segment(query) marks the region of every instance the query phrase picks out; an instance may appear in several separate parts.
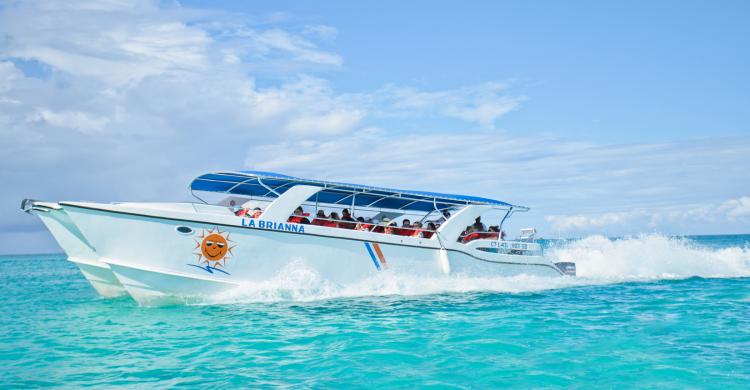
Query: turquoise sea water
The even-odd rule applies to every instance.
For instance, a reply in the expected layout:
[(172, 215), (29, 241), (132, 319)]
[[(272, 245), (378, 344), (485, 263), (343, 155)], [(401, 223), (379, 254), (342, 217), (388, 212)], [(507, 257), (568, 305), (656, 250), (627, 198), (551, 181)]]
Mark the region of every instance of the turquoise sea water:
[(0, 384), (2, 388), (50, 385), (76, 387), (84, 385), (154, 387), (181, 385), (213, 386), (368, 387), (587, 387), (749, 388), (750, 380), (750, 236), (701, 237), (677, 239), (658, 235), (616, 240), (598, 237), (552, 244), (547, 254), (578, 261), (580, 277), (551, 279), (526, 277), (474, 279), (455, 277), (428, 279), (386, 274), (352, 286), (336, 286), (319, 279), (311, 269), (295, 269), (262, 286), (249, 286), (243, 291), (200, 305), (143, 308), (128, 299), (100, 299), (77, 270), (63, 255), (0, 256), (0, 283), (4, 296), (0, 309)]

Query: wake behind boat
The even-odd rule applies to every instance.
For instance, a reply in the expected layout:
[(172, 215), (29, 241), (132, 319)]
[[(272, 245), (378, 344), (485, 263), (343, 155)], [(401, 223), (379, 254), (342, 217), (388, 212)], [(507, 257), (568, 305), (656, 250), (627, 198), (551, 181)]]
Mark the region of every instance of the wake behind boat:
[[(481, 197), (393, 189), (300, 178), (269, 172), (241, 171), (207, 173), (194, 179), (190, 186), (191, 193), (202, 203), (133, 203), (45, 202), (27, 199), (22, 202), (22, 209), (39, 216), (71, 260), (102, 296), (111, 297), (128, 294), (140, 304), (193, 300), (228, 291), (243, 284), (270, 280), (292, 262), (301, 262), (317, 270), (322, 277), (336, 283), (351, 283), (388, 270), (426, 276), (453, 274), (472, 276), (509, 276), (523, 274), (546, 276), (575, 275), (574, 263), (555, 263), (543, 257), (540, 244), (534, 241), (534, 229), (523, 229), (521, 239), (504, 240), (503, 225), (515, 212), (529, 211), (525, 207)], [(486, 227), (480, 219), (497, 214), (498, 225)], [(213, 202), (203, 198), (219, 198)]]

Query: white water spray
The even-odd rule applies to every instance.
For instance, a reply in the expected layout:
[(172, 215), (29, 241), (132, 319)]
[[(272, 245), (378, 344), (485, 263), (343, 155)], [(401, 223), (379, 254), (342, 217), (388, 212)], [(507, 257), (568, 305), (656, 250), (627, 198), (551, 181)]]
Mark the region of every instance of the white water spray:
[(575, 261), (577, 266), (578, 277), (543, 277), (524, 275), (512, 277), (469, 277), (457, 275), (449, 275), (438, 277), (423, 277), (389, 271), (377, 273), (371, 277), (351, 284), (339, 285), (322, 278), (318, 272), (301, 261), (292, 263), (286, 267), (274, 278), (264, 282), (248, 284), (230, 292), (214, 297), (209, 301), (222, 303), (245, 302), (308, 301), (347, 297), (395, 295), (409, 296), (457, 292), (480, 292), (484, 291), (516, 293), (585, 285), (592, 285), (634, 281), (683, 278), (695, 276), (708, 277), (750, 277), (750, 247), (731, 247), (720, 249), (712, 249), (698, 245), (688, 239), (672, 238), (660, 235), (645, 235), (640, 237), (614, 240), (601, 236), (592, 236), (579, 240), (568, 242), (547, 250), (545, 255), (558, 261)]

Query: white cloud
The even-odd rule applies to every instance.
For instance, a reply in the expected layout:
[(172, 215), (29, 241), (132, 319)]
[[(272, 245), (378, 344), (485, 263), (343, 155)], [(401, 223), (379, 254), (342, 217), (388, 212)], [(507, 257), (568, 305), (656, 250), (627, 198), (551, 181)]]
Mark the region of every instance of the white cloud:
[(629, 223), (640, 213), (605, 213), (598, 215), (582, 215), (582, 214), (566, 216), (546, 216), (545, 219), (552, 224), (553, 230), (570, 231), (589, 231), (595, 229), (600, 229), (614, 225)]
[(338, 30), (332, 26), (322, 25), (312, 25), (304, 27), (303, 31), (304, 34), (316, 37), (321, 39), (330, 40), (335, 38), (338, 34)]
[(730, 199), (723, 202), (703, 204), (672, 205), (668, 207), (645, 208), (615, 213), (600, 213), (569, 215), (551, 215), (544, 217), (551, 225), (553, 229), (565, 232), (586, 233), (597, 233), (606, 230), (623, 231), (632, 230), (633, 225), (640, 226), (640, 232), (648, 229), (663, 230), (667, 226), (678, 226), (683, 229), (687, 226), (694, 226), (699, 233), (702, 226), (718, 224), (728, 224), (732, 222), (740, 222), (739, 226), (750, 227), (750, 197), (744, 196), (736, 199)]
[(750, 196), (744, 196), (737, 199), (732, 199), (725, 202), (719, 207), (719, 211), (726, 213), (729, 217), (734, 219), (749, 218), (750, 216)]
[(428, 114), (455, 118), (480, 125), (487, 128), (492, 128), (500, 117), (516, 109), (524, 98), (508, 95), (508, 87), (505, 83), (497, 82), (487, 82), (451, 90), (421, 91), (411, 87), (389, 85), (377, 91), (367, 98), (372, 99), (371, 104), (385, 115), (413, 115), (417, 113), (421, 115)]
[(69, 111), (55, 112), (48, 110), (39, 110), (37, 114), (29, 119), (33, 122), (42, 121), (52, 126), (69, 128), (77, 130), (83, 133), (94, 133), (102, 131), (105, 126), (109, 123), (109, 119), (104, 117), (95, 117), (86, 113), (78, 111)]
[(340, 110), (338, 111), (333, 111), (318, 115), (301, 116), (292, 120), (286, 125), (286, 129), (293, 133), (301, 134), (312, 133), (339, 134), (348, 132), (355, 128), (361, 121), (365, 115), (365, 112), (361, 110)]

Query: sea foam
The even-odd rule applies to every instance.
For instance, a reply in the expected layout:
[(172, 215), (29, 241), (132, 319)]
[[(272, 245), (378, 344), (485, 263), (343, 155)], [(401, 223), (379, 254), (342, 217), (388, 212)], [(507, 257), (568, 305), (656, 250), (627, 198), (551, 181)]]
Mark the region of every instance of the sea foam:
[(587, 285), (596, 285), (634, 281), (686, 278), (696, 276), (708, 278), (723, 277), (750, 277), (750, 249), (747, 245), (718, 248), (711, 248), (686, 238), (675, 238), (653, 234), (630, 238), (612, 239), (602, 236), (594, 236), (556, 243), (546, 250), (545, 256), (555, 261), (575, 261), (577, 266), (578, 277), (543, 277), (524, 275), (509, 277), (470, 277), (459, 275), (449, 275), (438, 277), (425, 277), (388, 271), (377, 273), (366, 279), (343, 285), (334, 283), (324, 278), (314, 269), (301, 260), (288, 264), (276, 277), (260, 283), (248, 283), (232, 291), (208, 299), (208, 303), (307, 301), (368, 296), (398, 295), (407, 296), (447, 293), (488, 292), (520, 293)]

